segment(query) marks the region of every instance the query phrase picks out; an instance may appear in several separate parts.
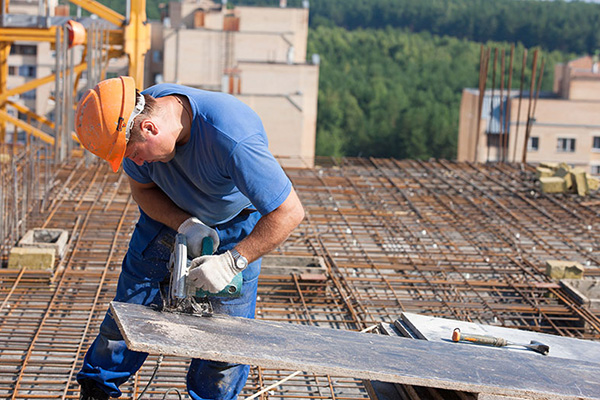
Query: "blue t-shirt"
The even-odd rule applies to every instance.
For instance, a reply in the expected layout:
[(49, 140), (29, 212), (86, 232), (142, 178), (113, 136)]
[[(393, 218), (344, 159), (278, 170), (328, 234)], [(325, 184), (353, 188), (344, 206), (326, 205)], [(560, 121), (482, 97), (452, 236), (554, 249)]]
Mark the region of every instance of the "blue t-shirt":
[(173, 84), (160, 84), (149, 88), (143, 92), (157, 98), (175, 94), (187, 96), (193, 112), (193, 118), (190, 140), (183, 145), (177, 146), (174, 158), (166, 163), (159, 162), (145, 163), (141, 166), (126, 158), (123, 163), (124, 171), (136, 181), (144, 184), (154, 182), (178, 206), (210, 226), (226, 222), (245, 208), (254, 207), (264, 216), (279, 207), (291, 192), (291, 182), (268, 149), (268, 141), (261, 121), (257, 114), (242, 102), (228, 94), (206, 91)]

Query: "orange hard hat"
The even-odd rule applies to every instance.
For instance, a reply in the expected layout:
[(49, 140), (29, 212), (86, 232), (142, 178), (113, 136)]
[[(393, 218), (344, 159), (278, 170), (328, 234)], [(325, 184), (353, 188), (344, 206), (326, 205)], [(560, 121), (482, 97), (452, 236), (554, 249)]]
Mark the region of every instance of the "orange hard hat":
[(99, 157), (109, 162), (114, 172), (118, 171), (124, 157), (131, 127), (135, 118), (144, 108), (144, 99), (142, 95), (137, 95), (134, 79), (127, 75), (102, 81), (93, 88), (85, 92), (78, 105), (75, 117), (75, 131), (82, 145), (88, 150)]

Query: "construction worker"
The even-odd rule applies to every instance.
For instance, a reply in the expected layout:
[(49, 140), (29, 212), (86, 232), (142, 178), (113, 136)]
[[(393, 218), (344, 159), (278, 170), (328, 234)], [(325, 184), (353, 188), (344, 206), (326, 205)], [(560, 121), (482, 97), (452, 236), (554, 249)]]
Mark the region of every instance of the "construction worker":
[[(108, 161), (114, 172), (122, 166), (128, 177), (133, 197), (140, 209), (140, 217), (131, 238), (117, 286), (116, 301), (152, 305), (161, 304), (160, 284), (168, 277), (168, 262), (176, 232), (187, 236), (188, 251), (194, 258), (188, 278), (195, 286), (216, 293), (225, 288), (241, 270), (243, 275), (242, 297), (233, 299), (210, 298), (214, 311), (240, 317), (254, 318), (257, 284), (262, 256), (282, 243), (304, 218), (304, 211), (290, 181), (268, 149), (266, 135), (260, 119), (250, 108), (228, 94), (200, 90), (173, 84), (160, 84), (138, 93), (133, 78), (124, 76), (103, 81), (84, 94), (76, 111), (75, 128), (82, 145), (91, 152)], [(148, 354), (128, 350), (109, 311), (101, 325), (99, 334), (89, 349), (77, 378), (81, 386), (81, 399), (105, 399), (121, 396), (119, 386), (126, 382), (142, 365)], [(192, 399), (235, 399), (245, 385), (250, 366), (193, 359), (187, 374), (187, 390)], [(207, 236), (213, 239), (215, 255), (200, 257), (202, 240)]]

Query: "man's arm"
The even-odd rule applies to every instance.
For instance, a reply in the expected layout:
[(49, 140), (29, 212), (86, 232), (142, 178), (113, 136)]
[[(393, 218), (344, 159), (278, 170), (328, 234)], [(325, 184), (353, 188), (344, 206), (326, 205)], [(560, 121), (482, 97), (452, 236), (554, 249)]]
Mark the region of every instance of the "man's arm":
[(154, 183), (143, 184), (136, 181), (130, 177), (128, 177), (133, 198), (145, 213), (153, 219), (162, 223), (170, 227), (175, 230), (178, 230), (179, 226), (192, 216), (180, 208)]
[[(304, 217), (304, 209), (293, 187), (286, 200), (276, 209), (260, 219), (251, 233), (237, 245), (236, 249), (250, 262), (254, 261), (274, 249), (285, 240), (300, 223)], [(179, 207), (154, 183), (142, 184), (128, 177), (133, 197), (136, 202), (148, 216), (178, 231), (179, 226), (192, 216)]]
[[(254, 261), (275, 248), (285, 240), (293, 230), (297, 227), (304, 217), (304, 210), (293, 188), (287, 198), (278, 208), (261, 218), (257, 223), (251, 233), (234, 248), (250, 262)], [(235, 259), (229, 251), (219, 255), (197, 257), (192, 261), (189, 276), (189, 283), (192, 287), (204, 289), (212, 293), (218, 293), (226, 287), (240, 271), (235, 264)]]
[(248, 262), (252, 262), (271, 251), (288, 238), (291, 233), (300, 223), (303, 219), (305, 214), (303, 207), (293, 187), (290, 193), (285, 201), (276, 209), (259, 220), (252, 232), (235, 247), (240, 254), (247, 258)]

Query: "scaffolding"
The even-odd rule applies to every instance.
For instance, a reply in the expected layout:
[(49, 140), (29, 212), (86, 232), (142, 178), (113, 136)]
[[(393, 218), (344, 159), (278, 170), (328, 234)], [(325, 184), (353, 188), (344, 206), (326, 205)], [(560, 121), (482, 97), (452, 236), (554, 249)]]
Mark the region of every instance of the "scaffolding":
[[(586, 277), (599, 278), (597, 249), (599, 241), (598, 195), (584, 198), (568, 195), (547, 195), (539, 192), (533, 168), (507, 164), (487, 165), (453, 162), (350, 158), (336, 159), (320, 158), (313, 169), (286, 169), (306, 209), (306, 220), (273, 254), (291, 257), (322, 257), (326, 270), (321, 274), (286, 273), (265, 267), (260, 275), (256, 318), (348, 330), (362, 330), (382, 322), (392, 322), (404, 311), (591, 340), (600, 340), (600, 319), (544, 273), (546, 259), (574, 260), (585, 266)], [(39, 164), (34, 181), (46, 190), (31, 191), (25, 219), (18, 220), (25, 226), (68, 229), (69, 235), (67, 250), (54, 271), (0, 270), (0, 397), (15, 399), (46, 398), (77, 398), (79, 389), (74, 377), (113, 297), (122, 261), (139, 212), (132, 198), (124, 173), (114, 175), (103, 161), (89, 164), (77, 157), (47, 169)], [(300, 373), (258, 397), (264, 399), (368, 399), (364, 383), (353, 378)], [(185, 376), (189, 360), (167, 356), (146, 396), (159, 399), (170, 387), (185, 391)], [(245, 398), (294, 372), (253, 368), (241, 398)], [(137, 398), (150, 378), (157, 358), (152, 355), (131, 381), (123, 385), (124, 398)], [(431, 389), (405, 387), (406, 393), (417, 393), (412, 398), (436, 398)], [(442, 398), (470, 398), (464, 394), (436, 394)], [(15, 165), (27, 165), (28, 156), (15, 157)]]

